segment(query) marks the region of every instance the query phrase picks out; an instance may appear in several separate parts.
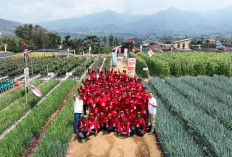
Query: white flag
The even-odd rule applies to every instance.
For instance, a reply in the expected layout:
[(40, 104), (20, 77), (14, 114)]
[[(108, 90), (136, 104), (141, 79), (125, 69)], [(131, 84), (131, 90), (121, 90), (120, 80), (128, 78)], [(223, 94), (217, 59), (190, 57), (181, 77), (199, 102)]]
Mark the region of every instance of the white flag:
[(142, 45), (140, 45), (140, 52), (142, 52)]

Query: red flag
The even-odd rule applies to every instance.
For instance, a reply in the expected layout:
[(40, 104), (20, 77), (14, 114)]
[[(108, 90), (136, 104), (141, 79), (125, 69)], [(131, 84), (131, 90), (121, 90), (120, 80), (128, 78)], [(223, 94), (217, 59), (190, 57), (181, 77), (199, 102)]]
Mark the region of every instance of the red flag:
[(131, 39), (129, 39), (130, 44), (131, 43), (134, 43), (135, 41)]
[(23, 41), (23, 46), (29, 47), (28, 46), (25, 42), (24, 43)]

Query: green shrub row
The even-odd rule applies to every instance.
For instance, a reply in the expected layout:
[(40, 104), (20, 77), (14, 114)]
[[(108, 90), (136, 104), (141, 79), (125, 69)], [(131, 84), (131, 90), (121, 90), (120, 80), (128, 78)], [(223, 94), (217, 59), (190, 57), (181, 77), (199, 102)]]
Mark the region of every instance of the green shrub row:
[(232, 76), (232, 54), (228, 53), (224, 53), (204, 52), (186, 52), (182, 53), (178, 52), (172, 53), (156, 53), (151, 57), (150, 57), (146, 54), (142, 52), (141, 52), (137, 54), (144, 59), (145, 59), (149, 67), (151, 72), (155, 74), (156, 76), (164, 78), (164, 77), (169, 76), (183, 76), (188, 75), (192, 76), (203, 75), (213, 76), (215, 74), (228, 76)]
[(130, 53), (130, 57), (136, 58), (136, 73), (140, 75), (141, 77), (145, 78), (149, 78), (150, 76), (149, 71), (144, 71), (143, 68), (148, 68), (148, 66), (144, 59), (139, 56), (132, 53)]
[(22, 156), (26, 148), (28, 147), (32, 140), (34, 136), (36, 136), (39, 132), (41, 128), (49, 118), (51, 115), (59, 106), (76, 83), (76, 81), (74, 80), (67, 80), (63, 83), (50, 95), (36, 108), (21, 122), (19, 123), (17, 127), (4, 138), (0, 141), (0, 155), (1, 157)]

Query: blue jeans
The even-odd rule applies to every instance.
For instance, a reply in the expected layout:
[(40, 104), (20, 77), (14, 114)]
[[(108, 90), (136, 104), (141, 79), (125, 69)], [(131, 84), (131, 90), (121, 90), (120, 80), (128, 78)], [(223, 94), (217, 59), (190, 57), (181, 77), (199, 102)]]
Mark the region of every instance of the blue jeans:
[(85, 137), (83, 133), (80, 133), (79, 136), (80, 139), (84, 139)]
[(83, 113), (74, 113), (74, 132), (77, 132), (78, 128), (78, 121), (80, 117), (82, 114)]
[(114, 128), (111, 124), (109, 127), (108, 125), (107, 131), (114, 131), (115, 127)]

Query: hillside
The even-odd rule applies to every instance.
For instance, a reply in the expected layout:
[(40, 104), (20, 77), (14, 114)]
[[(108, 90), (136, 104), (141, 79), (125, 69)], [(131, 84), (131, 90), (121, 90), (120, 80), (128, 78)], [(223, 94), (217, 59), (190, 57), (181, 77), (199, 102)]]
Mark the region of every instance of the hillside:
[(13, 21), (2, 19), (0, 19), (0, 32), (3, 34), (15, 33), (14, 32), (15, 27), (19, 26), (21, 23)]

